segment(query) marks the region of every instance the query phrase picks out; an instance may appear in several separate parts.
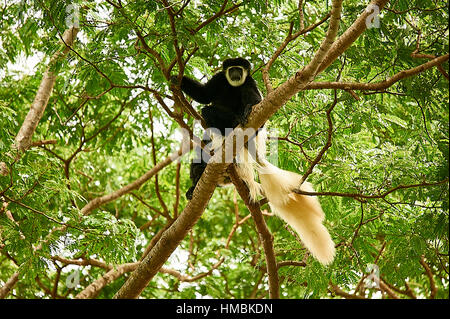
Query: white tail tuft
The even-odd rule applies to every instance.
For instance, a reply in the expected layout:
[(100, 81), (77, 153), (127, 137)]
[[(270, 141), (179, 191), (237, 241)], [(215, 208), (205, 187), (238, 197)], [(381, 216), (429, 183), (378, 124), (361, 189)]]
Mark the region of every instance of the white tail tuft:
[(257, 164), (255, 159), (257, 155), (256, 154), (256, 148), (259, 152), (259, 140), (257, 135), (256, 138), (249, 141), (248, 143), (249, 147), (242, 147), (236, 157), (237, 161), (237, 172), (240, 177), (245, 183), (249, 189), (250, 197), (250, 201), (257, 202), (258, 196), (262, 195), (262, 191), (261, 186), (256, 180), (255, 168)]
[[(261, 184), (265, 194), (273, 211), (278, 215), (286, 222), (299, 234), (300, 238), (306, 247), (319, 262), (326, 265), (333, 261), (335, 253), (335, 247), (330, 235), (325, 227), (322, 223), (324, 219), (324, 215), (317, 197), (297, 194), (291, 191), (300, 185), (301, 176), (292, 172), (282, 170), (275, 166), (264, 160), (264, 165), (259, 169)], [(301, 188), (303, 191), (314, 192), (310, 183), (304, 182)]]
[[(334, 260), (335, 252), (335, 245), (328, 231), (322, 223), (325, 216), (318, 199), (314, 196), (301, 195), (293, 192), (300, 185), (301, 179), (300, 175), (289, 171), (283, 170), (273, 165), (265, 159), (266, 148), (265, 144), (268, 133), (264, 129), (259, 131), (256, 140), (258, 163), (250, 156), (248, 149), (243, 147), (239, 155), (241, 160), (237, 166), (237, 171), (239, 175), (245, 182), (249, 188), (251, 201), (256, 202), (258, 196), (263, 192), (267, 198), (270, 206), (273, 211), (296, 231), (305, 246), (318, 261), (325, 265), (329, 264)], [(304, 182), (300, 188), (302, 191), (314, 192), (311, 183)], [(259, 174), (261, 185), (255, 181), (255, 175), (254, 168), (255, 166)]]

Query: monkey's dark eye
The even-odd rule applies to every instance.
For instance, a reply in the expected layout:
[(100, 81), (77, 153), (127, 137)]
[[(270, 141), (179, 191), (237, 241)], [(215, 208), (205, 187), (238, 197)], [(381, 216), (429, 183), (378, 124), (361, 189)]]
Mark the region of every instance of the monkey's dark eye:
[(232, 67), (228, 69), (228, 73), (231, 80), (234, 81), (238, 81), (242, 78), (243, 72), (242, 68), (238, 67)]

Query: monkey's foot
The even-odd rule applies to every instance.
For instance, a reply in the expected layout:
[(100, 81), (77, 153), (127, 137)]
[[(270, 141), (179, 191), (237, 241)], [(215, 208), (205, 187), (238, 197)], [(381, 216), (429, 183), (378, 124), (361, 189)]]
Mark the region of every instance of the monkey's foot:
[(193, 186), (189, 188), (185, 195), (188, 200), (191, 200), (192, 198), (195, 187), (196, 186)]

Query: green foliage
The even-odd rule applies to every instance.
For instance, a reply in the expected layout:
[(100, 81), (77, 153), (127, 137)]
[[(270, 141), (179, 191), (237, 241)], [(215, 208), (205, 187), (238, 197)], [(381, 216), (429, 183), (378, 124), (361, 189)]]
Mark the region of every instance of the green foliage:
[[(162, 169), (153, 179), (83, 216), (82, 210), (92, 199), (111, 194), (136, 180), (180, 147), (179, 119), (169, 115), (153, 93), (157, 91), (170, 110), (198, 134), (192, 115), (174, 106), (166, 75), (180, 72), (173, 32), (187, 62), (184, 75), (207, 78), (220, 69), (223, 58), (245, 56), (253, 64), (253, 75), (264, 96), (266, 92), (261, 70), (282, 43), (292, 26), (294, 34), (301, 27), (297, 2), (280, 0), (228, 1), (224, 13), (201, 25), (221, 9), (224, 1), (167, 1), (176, 14), (173, 25), (163, 1), (125, 1), (120, 9), (102, 1), (70, 1), (79, 5), (80, 33), (67, 58), (59, 61), (53, 70), (58, 75), (50, 99), (33, 137), (34, 141), (56, 140), (56, 144), (34, 146), (18, 158), (12, 144), (36, 94), (50, 58), (63, 47), (58, 40), (67, 27), (67, 1), (47, 0), (39, 1), (7, 1), (0, 10), (0, 159), (8, 171), (0, 176), (0, 287), (17, 271), (20, 278), (8, 298), (72, 298), (107, 272), (104, 268), (76, 262), (95, 260), (112, 267), (139, 261), (154, 238), (181, 213), (187, 203), (183, 195), (189, 186), (189, 156)], [(430, 297), (430, 279), (420, 260), (424, 258), (433, 275), (438, 298), (448, 298), (449, 164), (449, 136), (448, 81), (436, 67), (395, 83), (384, 92), (337, 90), (337, 103), (331, 114), (333, 125), (332, 144), (308, 179), (319, 192), (331, 193), (319, 197), (326, 216), (325, 223), (337, 245), (337, 257), (331, 266), (323, 267), (309, 255), (293, 232), (277, 216), (264, 217), (273, 235), (277, 261), (305, 261), (304, 266), (284, 266), (279, 269), (281, 298), (332, 298), (340, 295), (330, 290), (333, 284), (352, 294), (369, 272), (368, 265), (377, 264), (381, 277), (403, 299), (408, 286), (418, 298)], [(165, 265), (190, 278), (211, 271), (194, 282), (184, 281), (168, 273), (160, 272), (140, 296), (147, 298), (229, 298), (268, 297), (268, 282), (263, 248), (251, 217), (234, 229), (237, 215), (241, 221), (250, 213), (231, 187), (217, 188), (202, 217)], [(441, 56), (448, 53), (448, 3), (444, 1), (399, 1), (382, 11), (380, 28), (368, 29), (337, 60), (317, 77), (317, 81), (375, 83), (430, 60), (413, 57), (420, 29), (420, 53)], [(303, 90), (277, 111), (267, 124), (273, 137), (289, 137), (278, 140), (278, 166), (303, 174), (328, 140), (326, 111), (334, 101), (334, 90)], [(326, 34), (328, 21), (290, 42), (268, 72), (273, 86), (278, 87), (309, 62)], [(303, 1), (304, 26), (319, 22), (330, 10), (329, 1)], [(339, 35), (345, 32), (366, 6), (353, 0), (345, 2)], [(111, 298), (124, 283), (128, 273), (104, 287), (96, 297)], [(78, 287), (69, 287), (66, 281), (76, 269), (81, 275)], [(366, 288), (365, 297), (380, 298), (380, 289)], [(271, 208), (265, 204), (262, 211), (269, 213)], [(448, 75), (448, 62), (441, 65)], [(144, 37), (148, 50), (138, 36)], [(65, 263), (55, 257), (71, 261)]]

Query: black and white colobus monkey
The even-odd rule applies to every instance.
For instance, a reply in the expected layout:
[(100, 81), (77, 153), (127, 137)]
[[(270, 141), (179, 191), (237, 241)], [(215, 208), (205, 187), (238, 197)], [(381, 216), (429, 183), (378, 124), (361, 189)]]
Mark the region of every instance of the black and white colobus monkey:
[(221, 134), (225, 135), (225, 128), (235, 128), (238, 124), (245, 125), (253, 105), (258, 104), (261, 100), (261, 96), (257, 87), (256, 81), (250, 75), (251, 66), (247, 60), (242, 58), (224, 60), (222, 71), (216, 74), (205, 84), (200, 83), (185, 76), (183, 78), (180, 86), (183, 92), (191, 97), (200, 104), (211, 104), (202, 108), (201, 113), (208, 127), (220, 130)]
[[(222, 137), (226, 135), (226, 130), (230, 131), (240, 124), (245, 126), (248, 117), (252, 110), (252, 106), (258, 104), (262, 99), (255, 80), (250, 75), (251, 67), (250, 62), (243, 58), (226, 59), (223, 63), (222, 71), (216, 74), (205, 84), (200, 83), (183, 75), (180, 87), (182, 91), (199, 103), (204, 104), (210, 104), (201, 109), (202, 116), (205, 121), (208, 128), (214, 128), (221, 132)], [(190, 167), (190, 175), (193, 185), (186, 193), (187, 199), (192, 199), (192, 195), (196, 185), (206, 167), (206, 163), (205, 158), (209, 158), (209, 154), (204, 153), (199, 146), (196, 150), (196, 156)], [(208, 136), (204, 136), (203, 142), (208, 141)]]
[[(324, 215), (317, 197), (300, 195), (292, 191), (300, 186), (301, 176), (295, 173), (283, 170), (271, 164), (265, 159), (267, 134), (265, 130), (260, 130), (255, 139), (258, 157), (258, 161), (238, 162), (237, 171), (239, 175), (249, 187), (251, 200), (256, 201), (258, 195), (264, 193), (273, 211), (292, 227), (296, 230), (304, 244), (316, 259), (325, 265), (333, 261), (335, 253), (334, 244), (327, 230), (323, 225)], [(201, 109), (201, 113), (208, 127), (217, 129), (223, 136), (234, 128), (240, 124), (245, 125), (254, 105), (258, 104), (262, 99), (255, 80), (250, 75), (251, 65), (244, 57), (224, 60), (222, 71), (214, 75), (205, 85), (185, 76), (184, 75), (180, 86), (183, 92), (202, 104), (209, 104)], [(191, 199), (196, 185), (207, 165), (207, 156), (202, 156), (202, 148), (196, 147), (197, 154), (190, 167), (190, 175), (193, 185), (186, 193), (186, 198)], [(300, 189), (310, 192), (314, 192), (310, 183), (304, 182)], [(239, 155), (243, 158), (250, 159), (251, 156), (241, 153), (249, 151), (244, 147)], [(258, 172), (261, 184), (256, 183), (254, 169)]]

